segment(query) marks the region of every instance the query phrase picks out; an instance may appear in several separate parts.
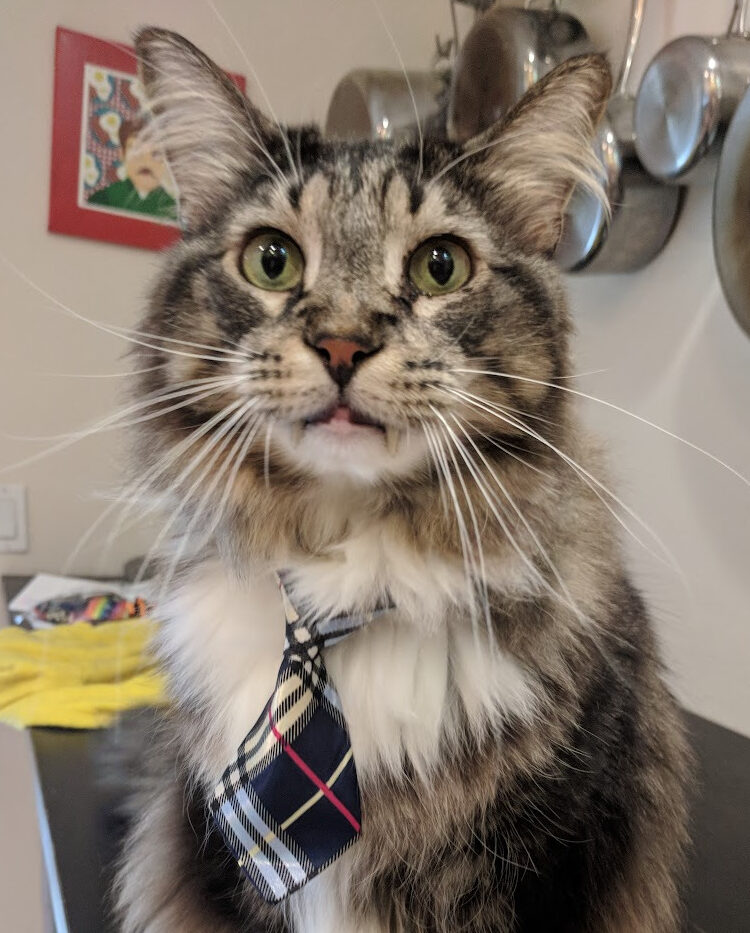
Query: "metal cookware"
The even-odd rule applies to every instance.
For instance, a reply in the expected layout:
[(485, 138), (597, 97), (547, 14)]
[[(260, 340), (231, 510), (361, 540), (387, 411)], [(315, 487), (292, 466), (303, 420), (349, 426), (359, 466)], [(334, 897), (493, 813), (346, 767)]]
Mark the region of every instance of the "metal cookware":
[(748, 90), (739, 105), (729, 127), (719, 161), (714, 191), (713, 238), (716, 266), (726, 299), (740, 326), (750, 335), (750, 90)]
[(505, 114), (533, 84), (559, 63), (572, 56), (592, 49), (584, 26), (574, 17), (560, 10), (560, 1), (555, 0), (547, 10), (530, 10), (528, 0), (525, 8), (507, 7), (496, 4), (477, 18), (457, 55), (450, 89), (447, 122), (447, 131), (450, 138), (462, 143), (490, 126)]
[(568, 206), (561, 239), (555, 255), (563, 270), (593, 273), (621, 273), (635, 271), (652, 261), (666, 243), (675, 225), (681, 202), (682, 189), (661, 184), (650, 177), (637, 159), (633, 123), (634, 98), (627, 90), (634, 54), (640, 35), (646, 0), (633, 0), (630, 26), (625, 55), (615, 90), (599, 129), (595, 143), (596, 152), (602, 164), (604, 187), (612, 208), (612, 216), (609, 223), (604, 209), (597, 199), (583, 188), (576, 189)]
[(638, 92), (635, 111), (636, 147), (641, 162), (653, 176), (664, 181), (683, 183), (687, 180), (700, 183), (710, 181), (716, 165), (716, 157), (734, 112), (750, 82), (750, 45), (747, 26), (749, 0), (736, 0), (727, 36), (716, 37), (683, 36), (666, 45), (652, 61), (645, 72)]
[(443, 86), (439, 74), (431, 72), (408, 72), (408, 80), (403, 71), (367, 69), (359, 69), (350, 72), (341, 79), (334, 92), (328, 111), (325, 130), (329, 136), (359, 139), (373, 138), (392, 139), (411, 134), (416, 125), (415, 103), (420, 124), (437, 112), (439, 95)]

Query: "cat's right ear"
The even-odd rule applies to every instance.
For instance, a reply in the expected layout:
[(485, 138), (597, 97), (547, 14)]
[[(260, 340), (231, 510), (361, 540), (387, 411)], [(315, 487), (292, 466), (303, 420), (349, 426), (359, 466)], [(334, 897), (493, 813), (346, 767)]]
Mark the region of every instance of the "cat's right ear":
[(487, 208), (497, 210), (505, 228), (518, 244), (534, 253), (552, 255), (561, 234), (566, 207), (576, 185), (580, 184), (609, 208), (601, 181), (602, 169), (592, 147), (597, 125), (605, 109), (611, 90), (611, 74), (606, 59), (600, 55), (585, 55), (566, 60), (533, 85), (505, 118), (465, 144), (466, 152), (487, 184), (491, 196)]
[(146, 130), (147, 139), (165, 154), (179, 189), (180, 219), (187, 229), (198, 228), (222, 198), (233, 191), (240, 174), (254, 168), (266, 172), (273, 168), (268, 151), (279, 137), (279, 128), (253, 106), (221, 69), (190, 42), (174, 32), (146, 26), (138, 31), (135, 38), (140, 80), (146, 94), (151, 117)]

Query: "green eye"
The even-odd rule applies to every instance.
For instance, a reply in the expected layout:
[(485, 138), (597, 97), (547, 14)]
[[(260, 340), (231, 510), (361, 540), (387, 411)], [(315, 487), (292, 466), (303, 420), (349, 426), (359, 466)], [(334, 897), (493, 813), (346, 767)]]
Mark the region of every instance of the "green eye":
[(409, 277), (420, 292), (429, 296), (443, 295), (457, 290), (465, 284), (471, 273), (471, 262), (467, 251), (455, 241), (445, 238), (432, 238), (421, 244), (411, 256), (408, 267)]
[(254, 234), (242, 251), (240, 262), (240, 269), (245, 278), (252, 284), (262, 289), (277, 291), (288, 291), (294, 288), (301, 282), (304, 269), (304, 260), (300, 249), (292, 239), (279, 231), (271, 230)]

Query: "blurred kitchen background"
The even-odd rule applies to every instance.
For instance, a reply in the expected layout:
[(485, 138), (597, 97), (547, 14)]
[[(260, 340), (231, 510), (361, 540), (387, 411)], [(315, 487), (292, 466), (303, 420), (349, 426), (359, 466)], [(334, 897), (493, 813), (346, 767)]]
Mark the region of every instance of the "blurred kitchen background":
[[(570, 275), (568, 285), (577, 330), (576, 371), (583, 373), (578, 387), (683, 436), (747, 475), (750, 471), (750, 339), (730, 313), (717, 277), (712, 246), (712, 185), (690, 186), (675, 232), (660, 255), (641, 271), (623, 275)], [(750, 737), (750, 488), (710, 459), (640, 422), (602, 405), (585, 403), (589, 423), (610, 440), (612, 466), (622, 498), (663, 539), (682, 571), (679, 576), (630, 540), (631, 563), (654, 611), (675, 690), (687, 708)], [(247, 76), (249, 94), (262, 104), (255, 76), (210, 2), (53, 0), (32, 4), (2, 0), (0, 7), (0, 254), (57, 301), (103, 322), (134, 327), (158, 257), (154, 252), (47, 232), (55, 30), (59, 26), (126, 43), (137, 24), (151, 23), (175, 29), (197, 43), (222, 66)], [(217, 0), (217, 9), (253, 65), (279, 117), (286, 122), (324, 120), (335, 87), (343, 75), (354, 68), (400, 68), (385, 20), (407, 69), (428, 70), (434, 58), (437, 34), (444, 42), (454, 34), (449, 0), (280, 0)], [(0, 468), (29, 457), (45, 445), (12, 437), (77, 431), (113, 410), (122, 400), (126, 379), (80, 377), (127, 370), (122, 342), (76, 320), (0, 262)], [(112, 433), (91, 437), (37, 462), (0, 474), (0, 482), (25, 486), (28, 512), (28, 548), (25, 553), (0, 553), (0, 574), (60, 571), (82, 535), (107, 503), (97, 495), (116, 486), (122, 452), (121, 439)], [(0, 928), (11, 933), (39, 933), (42, 929), (42, 874), (34, 810), (30, 759), (25, 735), (1, 727), (0, 740)], [(667, 41), (684, 33), (719, 35), (727, 29), (733, 0), (650, 0), (630, 82), (635, 90), (646, 64)], [(582, 19), (596, 47), (609, 51), (616, 68), (623, 53), (632, 0), (564, 0), (562, 8)], [(82, 549), (69, 571), (82, 574), (118, 574), (126, 560), (148, 549), (149, 529), (136, 527), (101, 555), (101, 536)], [(472, 10), (456, 5), (458, 32), (463, 37), (473, 21)]]

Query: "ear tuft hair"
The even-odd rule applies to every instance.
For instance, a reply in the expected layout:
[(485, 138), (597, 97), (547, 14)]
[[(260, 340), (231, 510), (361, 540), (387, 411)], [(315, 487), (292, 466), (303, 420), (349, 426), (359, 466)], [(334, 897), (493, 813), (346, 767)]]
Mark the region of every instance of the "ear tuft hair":
[(239, 174), (253, 168), (266, 173), (274, 167), (267, 149), (277, 130), (247, 99), (226, 74), (194, 45), (173, 31), (145, 26), (135, 34), (135, 46), (139, 63), (139, 77), (146, 93), (151, 118), (144, 134), (148, 141), (163, 150), (179, 188), (180, 216), (187, 229), (198, 227), (222, 199), (231, 192)]
[(575, 187), (580, 184), (606, 203), (606, 197), (601, 182), (602, 168), (592, 148), (593, 139), (611, 92), (611, 73), (606, 59), (599, 54), (570, 58), (554, 69), (532, 87), (502, 121), (465, 144), (465, 153), (476, 153), (477, 167), (489, 182), (496, 195), (496, 205), (516, 240), (529, 251), (552, 254), (560, 236), (565, 209)]

